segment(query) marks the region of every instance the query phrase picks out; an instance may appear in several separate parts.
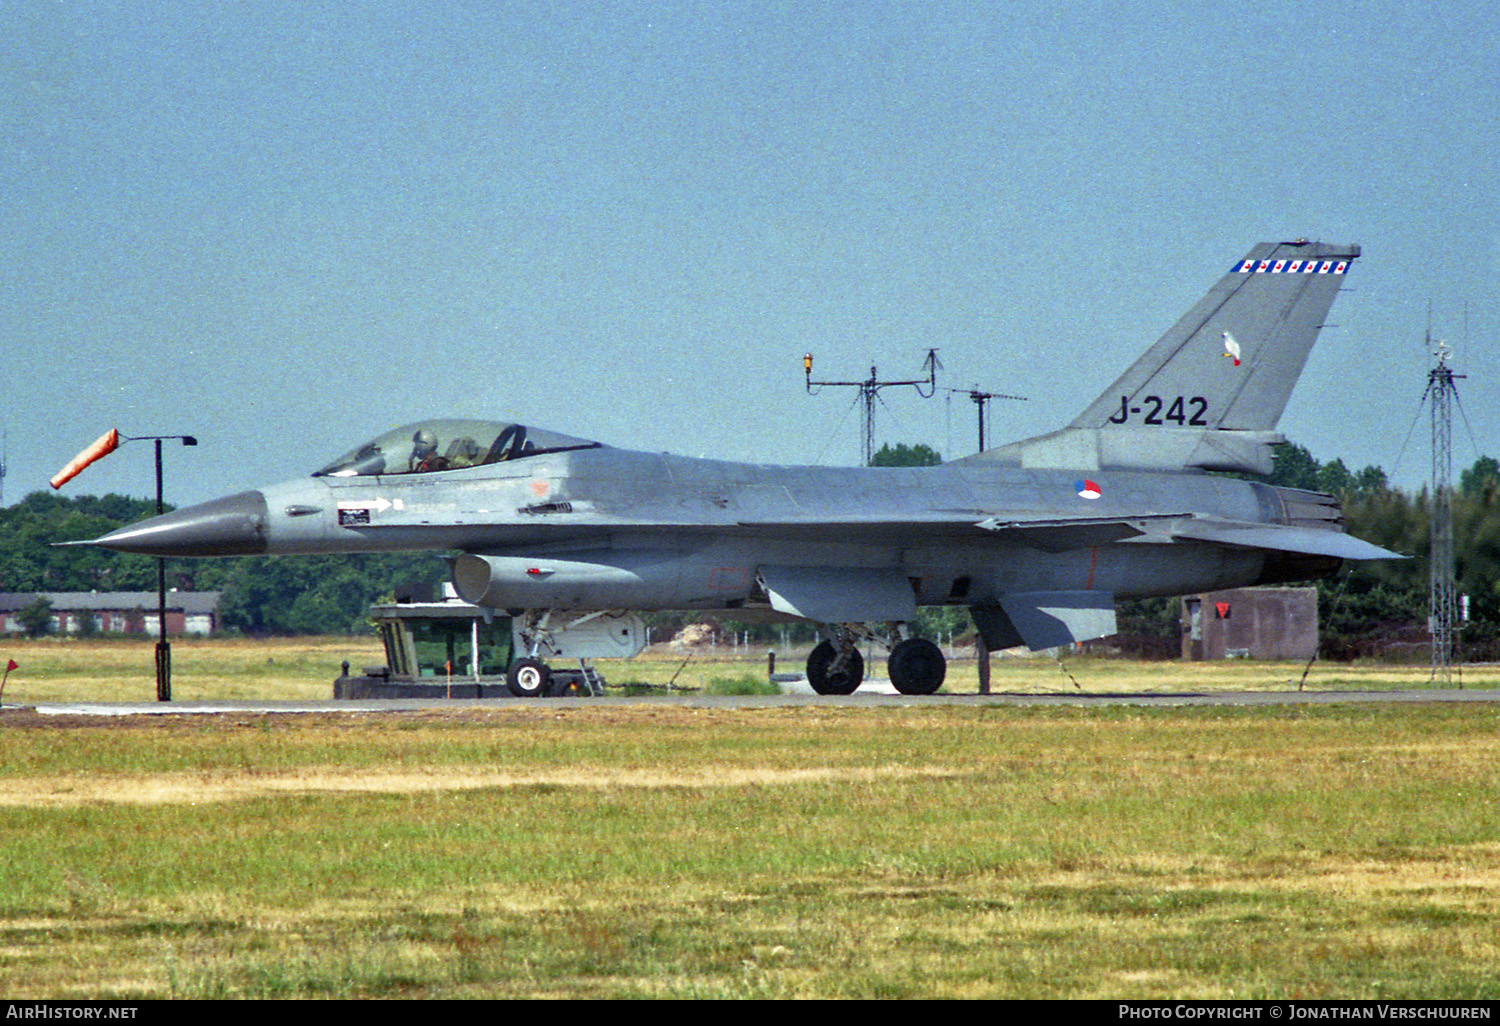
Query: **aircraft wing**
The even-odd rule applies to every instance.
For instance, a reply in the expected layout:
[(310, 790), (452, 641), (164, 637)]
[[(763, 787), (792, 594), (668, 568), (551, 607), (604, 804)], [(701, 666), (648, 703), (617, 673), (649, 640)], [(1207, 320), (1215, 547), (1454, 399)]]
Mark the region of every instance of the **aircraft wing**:
[(1147, 534), (1147, 521), (1174, 518), (1181, 514), (1167, 516), (1148, 516), (1124, 519), (1118, 518), (1088, 518), (1033, 520), (1000, 520), (993, 516), (974, 525), (1041, 550), (1054, 553), (1094, 547)]
[[(468, 521), (477, 536), (494, 534), (489, 543), (517, 543), (549, 537), (584, 536), (597, 531), (661, 531), (685, 534), (714, 533), (809, 540), (848, 540), (855, 531), (861, 539), (893, 543), (987, 535), (1007, 539), (1042, 551), (1060, 553), (1144, 537), (1149, 542), (1197, 541), (1247, 548), (1359, 560), (1407, 558), (1337, 530), (1224, 520), (1179, 512), (1120, 517), (1030, 517), (968, 509), (935, 510), (898, 514), (882, 513), (749, 519), (739, 516), (694, 518), (615, 516), (576, 506), (506, 525)], [(360, 530), (372, 530), (434, 524), (430, 515), (386, 514)], [(478, 544), (459, 547), (483, 547), (483, 537), (475, 537)]]
[(846, 541), (855, 535), (862, 540), (896, 544), (914, 541), (999, 536), (1051, 553), (1098, 546), (1145, 534), (1151, 521), (1183, 519), (1187, 513), (1136, 516), (1125, 518), (1059, 518), (1054, 515), (1029, 518), (1012, 513), (998, 514), (979, 509), (938, 510), (895, 514), (889, 512), (866, 514), (848, 513), (755, 519), (737, 515), (690, 517), (608, 514), (577, 505), (522, 520), (488, 520), (488, 510), (437, 518), (424, 511), (384, 512), (354, 528), (362, 532), (433, 526), (469, 527), (477, 542), (459, 546), (466, 548), (583, 536), (599, 532), (665, 532), (686, 535), (709, 534), (819, 541)]
[(832, 520), (810, 518), (764, 522), (740, 522), (737, 531), (748, 534), (766, 534), (847, 537), (852, 529), (864, 536), (889, 535), (909, 540), (916, 536), (954, 537), (979, 531), (1003, 537), (1042, 551), (1055, 553), (1090, 548), (1135, 538), (1151, 541), (1197, 541), (1247, 548), (1357, 560), (1402, 559), (1406, 557), (1337, 530), (1212, 519), (1185, 513), (1154, 514), (1116, 518), (1054, 518), (1020, 519), (991, 516), (975, 519), (973, 510), (893, 519), (888, 516), (842, 516)]
[(889, 538), (900, 541), (986, 535), (1002, 537), (1043, 551), (1055, 553), (1090, 548), (1147, 534), (1152, 521), (1173, 520), (1187, 516), (1180, 513), (1118, 518), (1017, 518), (1013, 515), (991, 515), (977, 509), (912, 515), (894, 518), (889, 515), (842, 515), (832, 519), (811, 517), (758, 521), (739, 521), (734, 533), (749, 535), (766, 535), (845, 540), (857, 531), (860, 538)]

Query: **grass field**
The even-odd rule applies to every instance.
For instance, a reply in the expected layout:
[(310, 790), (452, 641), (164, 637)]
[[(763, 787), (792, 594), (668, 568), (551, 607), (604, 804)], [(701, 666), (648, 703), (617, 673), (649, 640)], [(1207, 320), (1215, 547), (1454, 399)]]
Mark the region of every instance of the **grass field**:
[[(1172, 692), (1214, 690), (1381, 690), (1431, 687), (1429, 668), (1424, 665), (1397, 666), (1316, 662), (1312, 665), (1231, 660), (1213, 663), (1141, 662), (1084, 656), (1017, 658), (995, 657), (992, 661), (992, 692)], [(346, 659), (357, 674), (363, 666), (384, 663), (383, 650), (374, 638), (259, 639), (199, 639), (173, 639), (173, 696), (175, 700), (240, 699), (310, 700), (331, 698), (333, 681)], [(45, 638), (37, 640), (4, 639), (0, 654), (21, 664), (5, 688), (3, 704), (92, 701), (155, 701), (155, 672), (152, 643), (138, 640)], [(631, 661), (599, 660), (599, 667), (611, 685), (637, 683), (701, 691), (716, 679), (748, 676), (764, 678), (767, 664), (764, 648), (741, 654), (726, 649), (679, 652), (657, 645)], [(979, 680), (975, 660), (961, 656), (951, 659), (944, 691), (976, 694)], [(1500, 665), (1465, 666), (1460, 676), (1464, 687), (1500, 687)], [(799, 672), (807, 655), (805, 647), (778, 655), (778, 670)], [(867, 671), (871, 677), (884, 677), (883, 655), (867, 654)]]
[[(667, 704), (551, 705), (400, 715), (310, 714), (73, 718), (0, 711), (0, 992), (11, 998), (56, 997), (1381, 997), (1500, 998), (1500, 713), (1484, 706), (1379, 705), (1259, 709), (1013, 709), (977, 702), (962, 707), (697, 709)], [(326, 697), (339, 659), (374, 661), (341, 642), (174, 644), (177, 696)], [(18, 646), (5, 705), (121, 688), (152, 696), (150, 646), (98, 642)], [(1084, 689), (1114, 690), (1286, 685), (1289, 667), (1252, 663), (1190, 668), (1077, 660), (1065, 664)], [(1426, 672), (1317, 667), (1322, 687), (1402, 686)], [(996, 690), (1074, 689), (1055, 662), (1027, 661), (1035, 680), (997, 662)], [(639, 663), (640, 672), (672, 674), (681, 659)]]

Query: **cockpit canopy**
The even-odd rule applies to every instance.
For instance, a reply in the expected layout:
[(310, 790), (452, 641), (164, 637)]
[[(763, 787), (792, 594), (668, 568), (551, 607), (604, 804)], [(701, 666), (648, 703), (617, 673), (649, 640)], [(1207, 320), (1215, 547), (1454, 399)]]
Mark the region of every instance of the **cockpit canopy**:
[(555, 452), (602, 447), (600, 443), (522, 425), (477, 420), (443, 419), (419, 422), (394, 429), (362, 445), (319, 470), (313, 475), (343, 477), (427, 473), (495, 463)]

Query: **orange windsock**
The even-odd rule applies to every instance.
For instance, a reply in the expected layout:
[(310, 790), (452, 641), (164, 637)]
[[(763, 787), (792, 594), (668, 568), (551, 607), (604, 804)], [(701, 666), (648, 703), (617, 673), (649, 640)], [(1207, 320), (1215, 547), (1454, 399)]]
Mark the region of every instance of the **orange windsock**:
[(112, 429), (81, 452), (49, 481), (53, 489), (58, 489), (92, 463), (118, 448), (120, 437), (117, 429)]

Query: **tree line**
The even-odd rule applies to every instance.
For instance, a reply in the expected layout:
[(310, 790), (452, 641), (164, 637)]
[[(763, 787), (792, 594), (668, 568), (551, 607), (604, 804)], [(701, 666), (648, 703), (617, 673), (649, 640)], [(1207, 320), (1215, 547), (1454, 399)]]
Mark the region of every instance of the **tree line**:
[[(1428, 657), (1428, 614), (1431, 565), (1429, 557), (1433, 502), (1427, 487), (1413, 493), (1392, 487), (1384, 470), (1373, 465), (1351, 472), (1340, 459), (1321, 463), (1302, 446), (1284, 442), (1278, 447), (1274, 473), (1268, 477), (1231, 476), (1335, 495), (1343, 507), (1346, 532), (1411, 559), (1347, 562), (1337, 576), (1317, 583), (1320, 627), (1320, 654), (1329, 659)], [(1469, 619), (1456, 634), (1457, 657), (1470, 662), (1500, 659), (1500, 502), (1500, 463), (1485, 455), (1461, 473), (1451, 497), (1457, 590), (1468, 597)], [(1178, 599), (1128, 601), (1120, 604), (1121, 643), (1130, 651), (1157, 656), (1175, 654), (1180, 644)]]
[[(408, 584), (431, 584), (448, 578), (448, 563), (436, 552), (334, 556), (178, 558), (166, 560), (167, 587), (185, 591), (220, 591), (219, 622), (222, 629), (257, 635), (354, 634), (369, 632), (368, 610), (372, 602), (392, 596), (396, 588)], [(84, 546), (54, 547), (57, 542), (96, 538), (116, 528), (156, 514), (155, 502), (116, 495), (67, 497), (39, 491), (0, 511), (0, 592), (155, 591), (157, 586), (156, 558)]]
[[(1378, 466), (1351, 472), (1340, 459), (1320, 463), (1302, 446), (1283, 444), (1268, 483), (1334, 494), (1342, 502), (1349, 533), (1412, 559), (1347, 564), (1337, 577), (1318, 583), (1323, 654), (1332, 658), (1389, 657), (1408, 650), (1425, 654), (1432, 499), (1425, 488), (1413, 493), (1394, 488)], [(220, 627), (248, 634), (347, 634), (368, 632), (368, 606), (408, 584), (432, 585), (448, 579), (448, 565), (440, 553), (168, 559), (167, 586), (182, 590), (221, 591)], [(85, 546), (55, 547), (55, 542), (90, 539), (155, 514), (155, 502), (116, 495), (70, 497), (39, 491), (0, 511), (0, 592), (155, 591), (156, 559)], [(1483, 456), (1461, 473), (1452, 497), (1457, 589), (1468, 597), (1469, 618), (1457, 635), (1461, 658), (1500, 659), (1500, 462)], [(1144, 655), (1175, 656), (1180, 640), (1177, 599), (1121, 602), (1119, 646)], [(966, 609), (923, 609), (917, 628), (928, 635), (962, 635), (970, 630)], [(876, 465), (929, 465), (941, 459), (928, 446), (900, 446), (876, 453)], [(780, 626), (725, 621), (725, 627), (758, 641), (781, 638)], [(658, 613), (647, 619), (664, 629), (697, 617)]]

